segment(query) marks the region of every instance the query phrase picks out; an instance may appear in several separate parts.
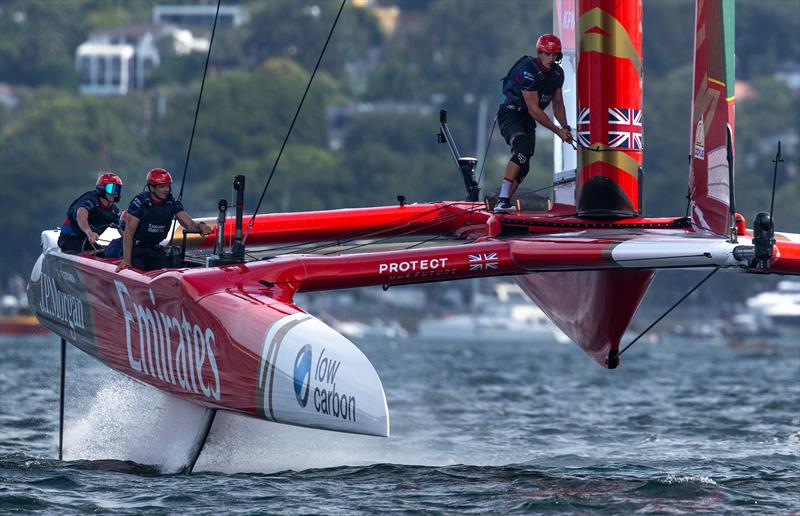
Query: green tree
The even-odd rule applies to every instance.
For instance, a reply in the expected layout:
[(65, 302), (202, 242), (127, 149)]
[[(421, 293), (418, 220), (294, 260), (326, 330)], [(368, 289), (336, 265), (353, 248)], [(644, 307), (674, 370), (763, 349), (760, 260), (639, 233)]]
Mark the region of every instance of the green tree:
[(89, 32), (96, 29), (148, 20), (153, 3), (148, 0), (84, 0), (62, 1), (40, 0), (4, 0), (0, 8), (0, 82), (29, 86), (50, 85), (55, 87), (73, 89), (77, 84), (77, 75), (75, 71), (74, 54), (79, 44), (87, 39)]
[(3, 126), (0, 159), (4, 188), (0, 190), (0, 203), (7, 211), (6, 239), (17, 244), (3, 246), (0, 255), (3, 262), (29, 269), (36, 253), (40, 230), (59, 226), (71, 201), (83, 192), (93, 189), (99, 171), (113, 169), (121, 175), (126, 184), (123, 199), (127, 200), (135, 188), (133, 179), (144, 164), (145, 150), (135, 128), (141, 128), (141, 97), (106, 99), (78, 97), (54, 90), (43, 89), (35, 92), (25, 99), (22, 113)]
[[(339, 1), (279, 1), (251, 3), (251, 22), (241, 29), (246, 33), (244, 52), (251, 67), (271, 58), (290, 58), (309, 70), (313, 68), (318, 58), (340, 5)], [(322, 69), (341, 77), (346, 63), (369, 60), (370, 50), (381, 45), (383, 38), (377, 20), (369, 10), (350, 5), (344, 9), (321, 65)]]

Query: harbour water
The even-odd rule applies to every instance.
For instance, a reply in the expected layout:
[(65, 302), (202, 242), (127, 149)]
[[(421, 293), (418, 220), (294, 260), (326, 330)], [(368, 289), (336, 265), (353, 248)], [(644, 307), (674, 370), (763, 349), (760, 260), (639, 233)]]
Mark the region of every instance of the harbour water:
[(153, 389), (120, 376), (71, 347), (68, 352), (65, 461), (57, 461), (59, 345), (56, 337), (0, 337), (0, 511), (152, 513), (183, 512), (339, 513), (426, 512), (625, 512), (744, 511), (796, 512), (800, 504), (800, 334), (772, 341), (670, 340), (637, 343), (623, 357), (622, 367), (612, 372), (599, 367), (572, 344), (419, 342), (412, 338), (394, 342), (365, 341), (359, 344), (381, 375), (390, 408), (392, 437), (385, 439), (293, 428), (226, 414), (219, 414), (193, 476), (169, 474), (170, 461), (181, 452), (186, 434), (178, 409)]

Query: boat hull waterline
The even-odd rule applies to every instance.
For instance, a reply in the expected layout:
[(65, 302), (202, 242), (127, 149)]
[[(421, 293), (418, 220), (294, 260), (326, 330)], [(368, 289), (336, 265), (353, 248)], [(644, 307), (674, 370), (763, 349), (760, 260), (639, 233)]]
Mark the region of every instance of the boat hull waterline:
[(261, 294), (223, 289), (211, 294), (199, 294), (178, 270), (149, 275), (130, 272), (116, 274), (111, 264), (64, 254), (53, 248), (41, 256), (35, 266), (28, 291), (30, 303), (43, 325), (110, 367), (138, 381), (205, 407), (223, 409), (280, 423), (352, 433), (380, 436), (389, 436), (388, 409), (382, 385), (373, 365), (351, 342), (314, 317), (289, 304), (282, 303)]

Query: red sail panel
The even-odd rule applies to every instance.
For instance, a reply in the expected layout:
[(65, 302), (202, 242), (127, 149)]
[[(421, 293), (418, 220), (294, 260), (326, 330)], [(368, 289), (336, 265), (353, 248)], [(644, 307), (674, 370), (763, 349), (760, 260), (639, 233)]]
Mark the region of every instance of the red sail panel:
[(728, 138), (730, 138), (731, 161), (733, 160), (734, 140), (734, 76), (733, 72), (734, 34), (734, 3), (715, 0), (697, 1), (696, 10), (695, 49), (690, 148), (691, 159), (689, 185), (689, 214), (696, 225), (721, 235), (727, 234), (730, 226), (730, 203), (731, 191), (728, 155)]

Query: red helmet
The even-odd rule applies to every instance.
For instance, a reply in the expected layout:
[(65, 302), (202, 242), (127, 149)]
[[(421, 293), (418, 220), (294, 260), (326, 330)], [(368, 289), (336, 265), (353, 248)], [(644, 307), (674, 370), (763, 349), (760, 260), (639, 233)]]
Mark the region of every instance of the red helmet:
[(562, 51), (562, 47), (561, 42), (559, 38), (553, 34), (544, 34), (537, 39), (536, 47), (538, 52), (544, 52), (560, 54)]
[(96, 182), (96, 189), (99, 194), (107, 194), (119, 199), (122, 189), (123, 183), (120, 177), (116, 173), (108, 172), (100, 175)]
[(147, 184), (149, 185), (172, 184), (172, 177), (170, 173), (166, 170), (162, 168), (154, 168), (148, 172), (147, 177)]

